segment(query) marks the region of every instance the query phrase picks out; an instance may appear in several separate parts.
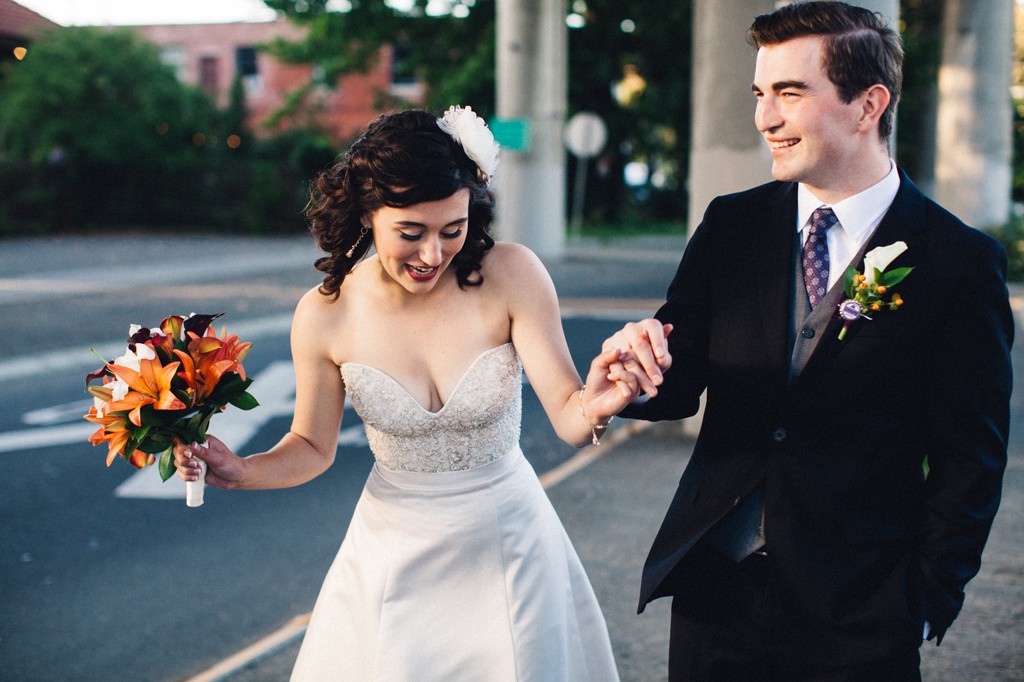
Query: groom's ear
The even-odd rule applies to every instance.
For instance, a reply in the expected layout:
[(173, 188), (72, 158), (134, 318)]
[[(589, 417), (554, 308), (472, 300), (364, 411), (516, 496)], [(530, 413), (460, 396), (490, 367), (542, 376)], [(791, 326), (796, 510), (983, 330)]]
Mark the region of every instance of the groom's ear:
[(891, 100), (891, 93), (884, 85), (876, 84), (871, 86), (859, 95), (855, 101), (859, 107), (858, 130), (865, 132), (872, 130), (878, 130), (880, 120)]

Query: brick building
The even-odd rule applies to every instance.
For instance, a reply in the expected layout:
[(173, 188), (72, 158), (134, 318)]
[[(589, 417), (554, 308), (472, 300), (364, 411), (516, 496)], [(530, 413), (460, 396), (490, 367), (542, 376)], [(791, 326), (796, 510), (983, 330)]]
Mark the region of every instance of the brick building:
[[(293, 40), (300, 38), (304, 29), (282, 19), (271, 22), (246, 22), (190, 25), (158, 25), (129, 27), (160, 47), (163, 60), (175, 69), (181, 81), (201, 86), (214, 96), (219, 106), (226, 106), (235, 74), (241, 75), (245, 88), (251, 128), (257, 135), (269, 132), (263, 122), (284, 103), (288, 93), (308, 82), (313, 72), (311, 65), (284, 65), (257, 47), (277, 37)], [(317, 88), (310, 94), (305, 111), (339, 143), (361, 130), (378, 111), (378, 104), (389, 97), (399, 97), (414, 103), (419, 102), (423, 92), (417, 84), (396, 80), (393, 67), (392, 48), (384, 47), (376, 63), (368, 73), (343, 76), (335, 88)]]
[[(241, 22), (208, 24), (154, 25), (128, 27), (159, 47), (163, 61), (174, 68), (180, 81), (200, 86), (212, 95), (219, 106), (226, 106), (236, 73), (241, 75), (245, 87), (250, 129), (259, 136), (270, 132), (263, 124), (270, 115), (284, 104), (288, 94), (309, 81), (314, 69), (310, 65), (284, 65), (258, 48), (278, 37), (293, 40), (300, 38), (304, 29), (282, 19), (269, 22)], [(344, 76), (334, 88), (320, 87), (309, 94), (303, 115), (314, 120), (283, 121), (281, 125), (313, 122), (329, 133), (335, 143), (341, 143), (362, 129), (378, 113), (381, 103), (397, 97), (414, 104), (422, 101), (422, 85), (395, 77), (392, 47), (384, 47), (369, 73)], [(11, 0), (0, 0), (0, 76), (17, 60), (23, 58), (30, 42), (47, 30), (61, 30), (60, 25)]]
[(23, 59), (31, 42), (45, 31), (58, 28), (58, 25), (35, 12), (11, 0), (0, 0), (0, 76), (10, 67), (11, 63)]

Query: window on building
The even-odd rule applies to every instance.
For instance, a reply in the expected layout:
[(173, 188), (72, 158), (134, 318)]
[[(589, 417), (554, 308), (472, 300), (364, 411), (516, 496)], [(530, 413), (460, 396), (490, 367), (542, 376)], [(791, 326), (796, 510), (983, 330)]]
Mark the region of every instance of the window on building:
[(215, 56), (205, 56), (200, 58), (200, 84), (203, 89), (211, 93), (217, 93), (220, 89), (219, 66), (219, 59)]
[(412, 102), (418, 102), (422, 100), (424, 93), (422, 84), (418, 79), (412, 64), (413, 45), (407, 41), (399, 41), (392, 45), (391, 54), (391, 79), (390, 90), (391, 94), (401, 97)]
[(179, 44), (171, 44), (160, 47), (160, 56), (161, 62), (173, 69), (175, 74), (179, 81), (184, 81), (185, 77), (186, 57), (186, 53), (183, 45)]
[(413, 45), (407, 41), (401, 41), (395, 43), (392, 47), (392, 61), (391, 59), (392, 84), (401, 86), (412, 84), (417, 81), (415, 73), (412, 68), (411, 59), (413, 52)]
[(236, 48), (236, 71), (238, 75), (242, 80), (247, 93), (255, 93), (262, 91), (262, 81), (260, 77), (258, 65), (258, 56), (256, 48), (252, 46), (240, 46)]

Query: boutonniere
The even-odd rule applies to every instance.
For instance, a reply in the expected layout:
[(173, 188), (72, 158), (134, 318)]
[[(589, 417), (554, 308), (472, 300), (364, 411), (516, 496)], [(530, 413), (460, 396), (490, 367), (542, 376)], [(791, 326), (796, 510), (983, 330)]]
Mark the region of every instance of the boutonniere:
[(896, 268), (889, 272), (885, 270), (891, 262), (908, 248), (905, 242), (899, 241), (889, 245), (876, 248), (864, 255), (864, 272), (861, 273), (851, 266), (844, 275), (844, 290), (847, 297), (838, 307), (838, 315), (844, 322), (838, 338), (843, 340), (849, 327), (861, 317), (871, 320), (870, 314), (887, 308), (891, 311), (897, 310), (904, 302), (898, 293), (893, 292), (892, 288), (903, 280), (913, 269), (912, 267)]

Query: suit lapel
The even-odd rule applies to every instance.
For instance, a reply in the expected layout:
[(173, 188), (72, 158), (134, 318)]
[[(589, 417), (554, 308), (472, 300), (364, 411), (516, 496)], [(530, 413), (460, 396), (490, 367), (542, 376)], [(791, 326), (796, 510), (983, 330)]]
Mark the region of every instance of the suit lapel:
[(789, 360), (790, 294), (793, 284), (793, 267), (792, 262), (797, 234), (796, 228), (797, 194), (794, 183), (781, 183), (765, 211), (765, 224), (756, 232), (761, 239), (758, 255), (758, 285), (764, 337), (772, 368), (783, 378), (787, 375)]
[[(909, 248), (894, 261), (888, 268), (901, 267), (910, 264), (907, 258), (913, 259), (926, 247), (921, 235), (926, 227), (924, 216), (924, 196), (904, 172), (900, 170), (900, 187), (892, 205), (863, 249), (864, 254), (877, 247), (888, 245), (898, 241), (905, 241)], [(820, 341), (808, 361), (801, 376), (806, 376), (817, 367), (831, 360), (855, 339), (858, 331), (863, 327), (864, 321), (850, 325), (842, 342), (838, 337), (844, 323), (834, 314), (828, 324)], [(852, 265), (859, 271), (863, 272), (863, 256)], [(838, 305), (843, 296), (829, 305)]]

